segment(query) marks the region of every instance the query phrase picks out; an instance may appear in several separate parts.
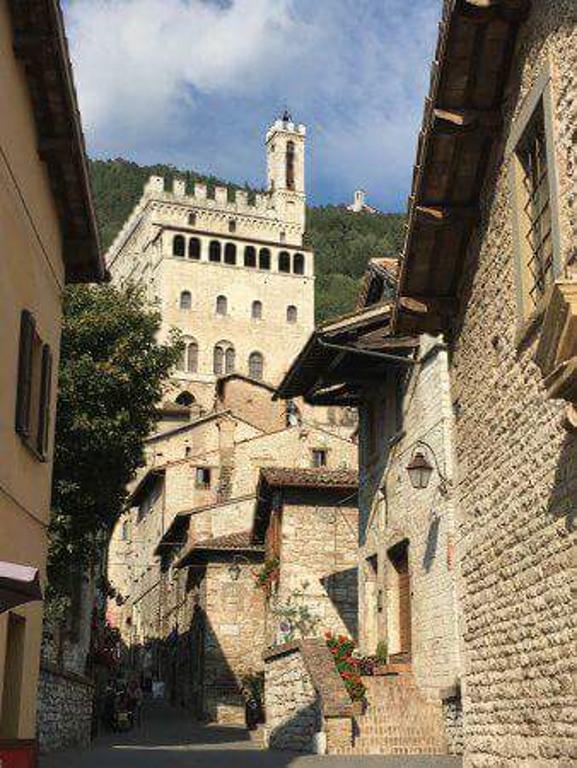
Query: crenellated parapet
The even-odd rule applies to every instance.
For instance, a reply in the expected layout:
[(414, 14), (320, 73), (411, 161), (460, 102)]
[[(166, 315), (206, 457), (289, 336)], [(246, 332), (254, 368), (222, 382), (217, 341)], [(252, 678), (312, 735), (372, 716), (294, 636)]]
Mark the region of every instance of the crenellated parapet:
[(173, 178), (171, 189), (167, 185), (163, 176), (151, 176), (144, 187), (143, 194), (148, 200), (152, 198), (169, 202), (176, 201), (195, 207), (224, 210), (233, 214), (241, 214), (253, 215), (257, 212), (274, 212), (271, 193), (254, 193), (251, 197), (246, 190), (232, 190), (225, 186), (214, 186), (213, 195), (209, 197), (207, 184), (203, 182), (195, 182), (192, 186), (191, 193), (187, 193), (184, 179)]

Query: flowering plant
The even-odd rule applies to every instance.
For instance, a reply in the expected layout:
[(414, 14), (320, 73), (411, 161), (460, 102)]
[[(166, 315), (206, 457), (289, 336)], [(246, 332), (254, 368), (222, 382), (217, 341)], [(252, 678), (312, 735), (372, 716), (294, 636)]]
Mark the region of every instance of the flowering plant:
[(275, 556), (266, 559), (261, 569), (255, 573), (255, 586), (269, 593), (270, 593), (272, 584), (278, 582), (280, 562), (279, 557)]
[(366, 694), (366, 689), (361, 677), (361, 668), (360, 659), (354, 656), (355, 646), (353, 640), (343, 635), (336, 635), (328, 631), (325, 635), (327, 646), (332, 655), (336, 667), (343, 681), (351, 699), (354, 701), (360, 701), (364, 699)]
[(305, 581), (302, 585), (302, 591), (296, 590), (292, 592), (284, 603), (278, 603), (272, 607), (272, 613), (279, 621), (280, 642), (284, 643), (293, 641), (298, 638), (312, 637), (319, 622), (319, 617), (312, 612), (306, 601), (306, 590), (309, 584)]

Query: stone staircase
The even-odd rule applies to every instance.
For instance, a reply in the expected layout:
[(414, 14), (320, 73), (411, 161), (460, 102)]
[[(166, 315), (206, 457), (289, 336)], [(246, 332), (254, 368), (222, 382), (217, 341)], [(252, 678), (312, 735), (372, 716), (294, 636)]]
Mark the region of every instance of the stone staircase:
[(339, 748), (339, 754), (383, 755), (408, 754), (447, 754), (448, 750), (444, 728), (441, 701), (432, 701), (427, 699), (415, 684), (409, 665), (399, 665), (399, 670), (380, 676), (362, 678), (367, 690), (367, 705), (363, 714), (355, 716), (353, 724), (353, 745)]

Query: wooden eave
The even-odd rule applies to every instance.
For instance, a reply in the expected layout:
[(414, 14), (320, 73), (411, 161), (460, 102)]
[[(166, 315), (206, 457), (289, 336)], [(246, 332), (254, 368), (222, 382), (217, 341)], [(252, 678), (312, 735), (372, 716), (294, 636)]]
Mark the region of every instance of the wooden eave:
[[(431, 77), (430, 92), (425, 104), (423, 123), (419, 137), (409, 205), (407, 233), (402, 256), (397, 300), (393, 315), (394, 331), (413, 334), (422, 332), (437, 333), (449, 328), (457, 306), (456, 298), (466, 251), (479, 214), (479, 203), (493, 143), (501, 129), (501, 107), (518, 29), (530, 7), (530, 0), (446, 0)], [(421, 306), (416, 312), (414, 302)]]
[(90, 185), (86, 154), (61, 12), (58, 0), (8, 0), (12, 29), (14, 54), (24, 67), (37, 134), (37, 147), (40, 158), (45, 162), (48, 176), (57, 211), (62, 239), (62, 252), (66, 282), (96, 282), (105, 279), (106, 271), (100, 245)]
[(353, 314), (347, 318), (327, 323), (314, 332), (279, 386), (275, 398), (281, 397), (285, 399), (302, 396), (307, 402), (321, 404), (318, 397), (322, 397), (322, 404), (340, 405), (358, 402), (358, 389), (377, 380), (382, 380), (390, 368), (404, 363), (363, 353), (378, 352), (400, 357), (410, 356), (418, 346), (418, 339), (407, 336), (391, 337), (389, 309), (385, 305)]

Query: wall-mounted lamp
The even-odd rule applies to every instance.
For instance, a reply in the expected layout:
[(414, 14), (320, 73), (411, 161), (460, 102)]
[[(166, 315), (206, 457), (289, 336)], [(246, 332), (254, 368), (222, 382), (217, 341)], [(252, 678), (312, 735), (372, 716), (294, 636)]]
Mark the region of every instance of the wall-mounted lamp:
[(416, 451), (406, 469), (408, 473), (411, 484), (415, 489), (424, 489), (428, 486), (433, 469), (433, 467), (422, 452)]
[(232, 562), (228, 569), (230, 576), (233, 581), (238, 581), (241, 572), (241, 568), (238, 562)]
[[(446, 495), (448, 492), (449, 481), (441, 470), (436, 456), (430, 445), (424, 441), (419, 440), (416, 444), (412, 457), (406, 468), (408, 473), (411, 484), (415, 489), (427, 489), (434, 469), (436, 468), (439, 478), (439, 490), (442, 495)], [(432, 457), (434, 461), (434, 468), (428, 459), (425, 451), (419, 449), (419, 446), (423, 446)]]
[(234, 556), (232, 563), (228, 566), (228, 572), (230, 576), (232, 581), (238, 581), (240, 577), (242, 569), (241, 568), (241, 563), (250, 564), (251, 561), (243, 555), (238, 554)]

